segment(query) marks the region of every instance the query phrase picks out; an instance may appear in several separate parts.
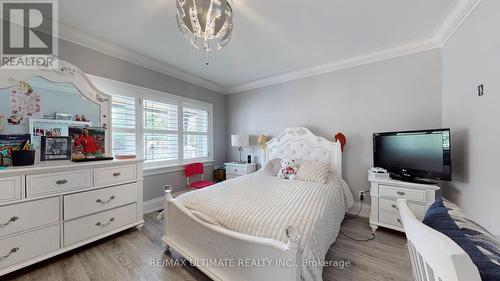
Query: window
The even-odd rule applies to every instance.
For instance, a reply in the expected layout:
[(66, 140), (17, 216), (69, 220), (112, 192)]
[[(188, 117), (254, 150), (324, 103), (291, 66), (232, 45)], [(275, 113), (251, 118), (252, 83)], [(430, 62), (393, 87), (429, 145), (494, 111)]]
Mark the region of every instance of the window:
[(112, 96), (112, 155), (136, 155), (136, 134), (135, 99), (133, 98), (121, 96)]
[(135, 155), (146, 160), (145, 165), (146, 169), (152, 169), (164, 167), (168, 165), (180, 165), (195, 161), (210, 161), (213, 154), (213, 108), (211, 104), (146, 88), (98, 77), (92, 75), (92, 81), (104, 92), (112, 95), (112, 155)]
[(159, 160), (168, 161), (179, 159), (178, 134), (178, 106), (176, 105), (168, 104), (146, 100), (144, 100), (143, 111), (144, 109), (144, 155), (146, 160), (159, 161)]
[(193, 108), (187, 107), (183, 107), (183, 135), (184, 159), (204, 158), (208, 157), (208, 111)]

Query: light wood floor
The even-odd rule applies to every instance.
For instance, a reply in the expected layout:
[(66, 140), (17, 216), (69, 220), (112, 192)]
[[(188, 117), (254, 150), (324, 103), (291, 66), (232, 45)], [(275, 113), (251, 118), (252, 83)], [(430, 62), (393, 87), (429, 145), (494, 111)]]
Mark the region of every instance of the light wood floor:
[[(164, 259), (163, 248), (160, 241), (162, 232), (161, 223), (155, 220), (155, 214), (150, 214), (145, 216), (146, 223), (142, 231), (132, 229), (72, 251), (0, 278), (0, 280), (32, 281), (90, 281), (99, 280), (108, 281), (163, 280), (188, 281), (195, 280), (210, 281), (208, 277), (195, 268), (174, 266), (166, 267), (160, 267), (150, 266), (150, 259)], [(323, 281), (348, 281), (411, 280), (410, 272), (411, 270), (404, 235), (384, 229), (378, 229), (376, 240), (365, 243), (352, 241), (340, 234), (337, 240), (328, 253), (326, 259), (332, 261), (349, 261), (351, 265), (342, 269), (338, 267), (329, 267), (324, 269)], [(348, 235), (367, 239), (370, 235), (367, 218), (357, 218), (343, 221), (342, 230)]]

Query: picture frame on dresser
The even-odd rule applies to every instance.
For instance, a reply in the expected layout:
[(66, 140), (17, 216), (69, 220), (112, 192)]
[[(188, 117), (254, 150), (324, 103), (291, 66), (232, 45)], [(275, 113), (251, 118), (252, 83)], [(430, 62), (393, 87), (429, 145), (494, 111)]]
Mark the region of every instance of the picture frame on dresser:
[(43, 161), (69, 160), (71, 159), (71, 151), (72, 153), (71, 144), (71, 137), (53, 136), (41, 136), (40, 160)]

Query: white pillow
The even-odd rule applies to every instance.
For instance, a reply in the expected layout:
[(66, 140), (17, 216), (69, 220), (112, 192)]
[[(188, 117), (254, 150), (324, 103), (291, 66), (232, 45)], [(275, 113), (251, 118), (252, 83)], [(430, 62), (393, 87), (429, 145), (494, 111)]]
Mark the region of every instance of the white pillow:
[(269, 161), (268, 162), (264, 167), (263, 169), (263, 173), (270, 176), (277, 176), (278, 173), (281, 168), (281, 159), (276, 158)]
[(302, 181), (308, 181), (326, 184), (327, 180), (328, 174), (332, 169), (331, 163), (327, 163), (316, 161), (303, 160), (299, 167), (296, 175), (296, 179)]

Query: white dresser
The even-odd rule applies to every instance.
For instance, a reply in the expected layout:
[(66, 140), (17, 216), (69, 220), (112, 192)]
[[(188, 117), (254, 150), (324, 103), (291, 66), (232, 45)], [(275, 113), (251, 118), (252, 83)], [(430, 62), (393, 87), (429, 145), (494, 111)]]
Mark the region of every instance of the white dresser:
[(373, 232), (380, 226), (404, 232), (396, 202), (397, 199), (407, 199), (409, 207), (418, 218), (422, 219), (430, 205), (435, 201), (436, 193), (440, 188), (436, 185), (419, 184), (400, 181), (387, 178), (377, 178), (370, 170), (368, 173), (368, 179), (371, 185), (370, 189), (371, 203), (371, 208), (369, 222)]
[(257, 169), (257, 164), (255, 163), (245, 163), (239, 164), (241, 163), (229, 162), (231, 163), (226, 163), (224, 164), (226, 169), (226, 179), (230, 179), (238, 177), (252, 173), (256, 171)]
[(26, 167), (10, 167), (0, 171), (0, 276), (126, 229), (133, 227), (141, 228), (143, 224), (143, 166), (141, 160), (113, 160), (79, 163), (67, 161), (43, 162), (37, 165)]

